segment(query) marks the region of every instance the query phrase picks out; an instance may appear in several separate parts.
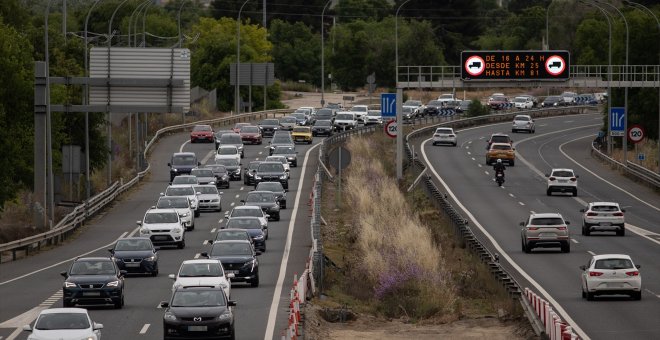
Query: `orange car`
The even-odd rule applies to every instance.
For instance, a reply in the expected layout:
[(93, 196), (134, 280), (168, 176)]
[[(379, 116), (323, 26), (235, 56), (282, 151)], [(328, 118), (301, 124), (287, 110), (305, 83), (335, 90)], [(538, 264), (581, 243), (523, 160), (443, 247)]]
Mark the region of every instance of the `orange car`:
[(508, 143), (492, 143), (486, 155), (486, 164), (490, 165), (498, 159), (502, 159), (502, 162), (507, 162), (510, 166), (514, 166), (515, 162), (515, 149)]

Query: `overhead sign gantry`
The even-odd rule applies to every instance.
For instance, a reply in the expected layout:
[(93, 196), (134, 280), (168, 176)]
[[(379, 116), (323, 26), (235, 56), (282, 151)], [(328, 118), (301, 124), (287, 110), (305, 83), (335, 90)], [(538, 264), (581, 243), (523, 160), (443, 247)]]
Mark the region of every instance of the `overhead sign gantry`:
[(465, 81), (496, 80), (536, 81), (541, 80), (550, 81), (554, 80), (563, 81), (570, 78), (569, 69), (570, 56), (569, 51), (560, 51), (462, 51), (461, 56), (461, 79)]

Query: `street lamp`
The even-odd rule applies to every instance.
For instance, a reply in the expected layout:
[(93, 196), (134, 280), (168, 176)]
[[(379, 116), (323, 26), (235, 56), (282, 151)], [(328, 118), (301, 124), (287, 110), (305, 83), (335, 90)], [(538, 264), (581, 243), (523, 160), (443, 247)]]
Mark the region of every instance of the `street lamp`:
[[(624, 74), (626, 79), (624, 80), (629, 81), (629, 27), (625, 15), (615, 6), (609, 3), (602, 1), (594, 0), (595, 3), (606, 5), (615, 10), (623, 19), (625, 25), (626, 31), (626, 47), (625, 66), (625, 70)], [(624, 125), (623, 148), (623, 155), (624, 157), (623, 162), (624, 166), (627, 166), (627, 123), (629, 114), (628, 109), (628, 84), (626, 83), (624, 90)], [(611, 101), (611, 98), (608, 98), (608, 101)], [(608, 111), (608, 115), (610, 114)]]
[(399, 68), (398, 61), (398, 15), (400, 10), (404, 5), (410, 1), (411, 0), (406, 0), (398, 7), (395, 16), (395, 69), (395, 84), (398, 84), (398, 66)]
[(49, 0), (45, 11), (44, 28), (44, 39), (45, 47), (44, 54), (46, 69), (46, 99), (46, 142), (47, 172), (47, 177), (48, 181), (47, 185), (48, 199), (44, 198), (44, 205), (47, 205), (47, 209), (49, 214), (51, 227), (54, 222), (54, 189), (53, 176), (52, 147), (51, 124), (50, 90), (49, 67), (49, 44), (48, 29), (49, 31), (48, 19), (52, 0)]
[[(139, 12), (146, 6), (150, 4), (153, 0), (145, 0), (137, 6), (136, 7), (131, 14), (130, 19), (129, 17), (128, 34), (128, 45), (130, 48), (131, 44), (131, 39), (132, 33), (130, 32), (134, 32), (135, 36), (135, 40), (137, 40), (137, 18), (135, 21), (135, 26), (133, 26), (133, 18), (137, 12), (139, 17)], [(131, 27), (135, 27), (132, 31)]]
[(611, 92), (612, 72), (612, 27), (610, 18), (607, 12), (603, 8), (599, 6), (595, 3), (591, 1), (585, 0), (578, 0), (580, 2), (598, 9), (605, 17), (608, 23), (609, 36), (608, 47), (608, 97), (607, 120), (607, 145), (608, 153), (610, 156), (612, 151), (611, 132), (611, 128), (610, 117), (612, 98)]
[(243, 8), (249, 0), (245, 0), (241, 6), (238, 13), (237, 20), (237, 48), (236, 65), (236, 69), (235, 76), (236, 74), (235, 85), (235, 100), (236, 114), (240, 114), (240, 88), (239, 84), (240, 78), (239, 76), (240, 74), (240, 23), (241, 25), (240, 19), (241, 13)]
[[(624, 4), (641, 10), (647, 13), (655, 19), (657, 27), (660, 32), (660, 21), (656, 15), (647, 7), (641, 4), (635, 2), (623, 0)], [(657, 80), (659, 84), (658, 102), (659, 106), (658, 110), (659, 114), (658, 131), (658, 140), (657, 138), (658, 146), (658, 153), (659, 151), (658, 158), (659, 164), (658, 171), (660, 174), (660, 60), (659, 63), (658, 69), (659, 73), (658, 75), (659, 77)], [(658, 58), (660, 59), (660, 53)]]
[[(90, 167), (89, 130), (89, 113), (87, 110), (85, 113), (85, 163), (86, 169), (85, 173), (86, 179), (86, 197), (88, 200), (91, 196)], [(89, 10), (85, 19), (84, 30), (84, 67), (85, 77), (89, 77), (88, 64), (88, 25), (91, 14), (95, 7), (102, 0), (96, 0)], [(83, 104), (88, 105), (89, 84), (87, 82), (83, 89)]]
[(324, 15), (325, 11), (330, 4), (331, 4), (333, 0), (328, 0), (324, 7), (322, 11), (321, 20), (321, 48), (322, 54), (321, 63), (322, 61), (321, 70), (321, 83), (322, 87), (321, 98), (321, 107), (324, 107), (325, 103), (324, 96), (325, 91), (324, 82), (325, 75), (324, 66)]
[(183, 0), (181, 3), (181, 4), (177, 13), (178, 31), (179, 40), (178, 41), (178, 47), (181, 47), (182, 43), (182, 39), (181, 22), (181, 12), (184, 5), (185, 3), (186, 5), (187, 0)]

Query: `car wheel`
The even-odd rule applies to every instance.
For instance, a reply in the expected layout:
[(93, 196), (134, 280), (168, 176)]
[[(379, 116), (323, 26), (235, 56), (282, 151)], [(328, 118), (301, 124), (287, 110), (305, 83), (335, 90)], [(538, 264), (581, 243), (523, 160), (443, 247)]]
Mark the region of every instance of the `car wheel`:
[(531, 252), (533, 248), (530, 244), (526, 243), (523, 240), (524, 252), (527, 253), (531, 253)]
[(258, 287), (259, 285), (259, 277), (257, 276), (256, 278), (251, 280), (251, 282), (250, 282), (252, 287)]
[(527, 253), (527, 249), (524, 241), (521, 241), (521, 250), (526, 253)]
[(486, 158), (486, 165), (491, 165), (491, 163), (490, 159)]
[(546, 192), (547, 196), (551, 196), (552, 195), (552, 191), (549, 187)]
[(511, 130), (512, 133), (516, 133), (516, 130), (514, 129)]
[(515, 165), (515, 161), (512, 160), (509, 162), (510, 166), (514, 166)]
[(63, 301), (63, 307), (65, 308), (72, 307), (75, 305), (69, 301), (65, 299)]
[(634, 300), (641, 300), (641, 291), (639, 292), (632, 292), (631, 297)]
[(221, 212), (222, 210), (221, 204), (218, 208), (219, 209), (216, 209), (217, 212)]
[(587, 295), (583, 289), (581, 291), (581, 296), (583, 299), (586, 298)]
[(625, 236), (625, 228), (624, 226), (620, 226), (622, 227), (616, 232), (617, 236)]
[(280, 221), (280, 214), (279, 213), (275, 216), (274, 220), (275, 218), (275, 221)]
[(583, 224), (582, 229), (582, 235), (585, 236), (589, 236), (590, 234), (590, 230), (588, 224), (584, 223), (586, 224)]
[(589, 301), (593, 301), (594, 299), (594, 295), (595, 297), (594, 293), (590, 292), (586, 292), (586, 299)]
[(123, 294), (122, 296), (119, 300), (115, 301), (114, 302), (114, 308), (117, 309), (121, 309), (123, 306), (124, 305), (123, 300)]
[(190, 231), (194, 230), (194, 224), (186, 228), (186, 231)]
[(572, 195), (574, 197), (578, 196), (578, 194), (577, 189), (574, 189)]
[(181, 241), (177, 244), (178, 249), (184, 249), (185, 247), (185, 239)]
[(453, 146), (456, 147), (457, 145), (457, 143), (453, 143)]
[(561, 252), (566, 253), (570, 253), (570, 243), (568, 242), (566, 243), (561, 245)]
[(200, 212), (198, 208), (197, 210), (194, 211), (194, 215), (195, 217), (199, 217), (200, 216)]
[(285, 202), (281, 205), (281, 209), (286, 209), (286, 202)]
[(151, 276), (155, 277), (158, 276), (159, 272), (160, 271), (156, 270), (152, 272), (151, 275)]

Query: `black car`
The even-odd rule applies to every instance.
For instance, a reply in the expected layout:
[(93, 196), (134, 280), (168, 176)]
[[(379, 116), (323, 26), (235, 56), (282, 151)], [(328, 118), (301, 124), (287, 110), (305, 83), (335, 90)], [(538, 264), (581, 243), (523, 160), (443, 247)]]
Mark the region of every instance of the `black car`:
[(124, 307), (124, 277), (127, 272), (119, 269), (114, 260), (108, 257), (83, 257), (75, 259), (69, 270), (60, 273), (65, 279), (63, 286), (63, 307), (72, 307), (75, 305), (112, 305), (118, 309)]
[(333, 132), (333, 128), (332, 121), (330, 120), (316, 120), (314, 124), (311, 129), (312, 130), (312, 134), (315, 138), (315, 136), (323, 135), (332, 136)]
[(219, 229), (216, 233), (215, 238), (211, 240), (208, 240), (208, 243), (212, 244), (217, 241), (232, 240), (246, 240), (252, 243), (254, 242), (250, 234), (247, 230), (241, 229)]
[(254, 249), (253, 245), (249, 241), (241, 240), (227, 240), (225, 241), (219, 241), (214, 243), (209, 253), (200, 253), (204, 257), (220, 260), (226, 273), (232, 273), (235, 275), (231, 282), (246, 282), (250, 283), (252, 287), (258, 287), (259, 283), (259, 263), (257, 257), (261, 252)]
[(278, 119), (265, 119), (261, 121), (258, 125), (261, 130), (262, 136), (265, 137), (272, 137), (276, 131), (280, 128), (280, 124)]
[(296, 151), (294, 146), (283, 145), (281, 146), (276, 146), (272, 152), (271, 155), (281, 155), (286, 157), (291, 167), (297, 167), (297, 151)]
[(254, 179), (254, 174), (253, 170), (256, 170), (258, 166), (263, 161), (251, 161), (245, 169), (244, 180), (244, 184), (247, 185), (255, 185), (256, 183)]
[(259, 206), (268, 216), (276, 221), (280, 221), (280, 207), (278, 202), (274, 193), (270, 191), (252, 191), (247, 194), (246, 199), (239, 201), (246, 205), (250, 205)]
[(117, 240), (113, 248), (108, 249), (120, 270), (124, 270), (130, 273), (147, 273), (157, 277), (159, 271), (158, 268), (158, 257), (157, 250), (153, 245), (149, 237), (132, 237), (130, 238), (124, 238)]
[(266, 252), (266, 241), (268, 238), (268, 231), (267, 226), (263, 226), (259, 218), (255, 217), (235, 217), (227, 220), (225, 227), (225, 229), (245, 229), (250, 235), (253, 244), (256, 249), (262, 252)]
[(442, 109), (444, 105), (442, 101), (434, 100), (430, 100), (426, 105), (423, 111), (423, 115), (428, 116), (436, 116), (440, 113), (440, 109)]
[(235, 339), (234, 316), (230, 307), (237, 306), (235, 302), (227, 298), (222, 287), (191, 286), (176, 288), (169, 302), (161, 302), (160, 306), (166, 309), (163, 318), (163, 325), (164, 339), (216, 339), (220, 338)]
[(228, 133), (234, 134), (236, 133), (232, 130), (219, 130), (214, 132), (214, 141), (215, 149), (217, 150), (219, 147), (219, 141), (222, 135)]
[(202, 164), (198, 161), (195, 152), (181, 152), (179, 153), (175, 153), (171, 156), (171, 160), (167, 164), (170, 168), (170, 183), (176, 176), (183, 175), (189, 175), (192, 169)]
[(208, 164), (204, 166), (211, 169), (216, 179), (216, 184), (217, 188), (230, 188), (230, 176), (229, 172), (225, 166), (221, 164)]
[(215, 164), (219, 164), (224, 165), (228, 172), (230, 180), (241, 180), (242, 178), (241, 167), (241, 163), (237, 159), (231, 158), (227, 158), (223, 159), (219, 159), (215, 160)]
[(317, 110), (315, 114), (313, 116), (313, 120), (314, 122), (320, 120), (330, 120), (331, 124), (334, 119), (335, 114), (335, 110), (328, 108), (324, 108)]
[(270, 191), (274, 193), (279, 203), (281, 209), (286, 209), (286, 193), (287, 191), (279, 181), (263, 181), (258, 183), (255, 187), (255, 191)]
[(275, 136), (273, 136), (273, 138), (269, 144), (270, 144), (269, 149), (269, 155), (273, 155), (274, 149), (280, 146), (294, 146), (295, 144), (292, 137), (291, 137), (290, 133), (287, 132), (286, 134), (279, 134)]
[(279, 162), (261, 162), (255, 170), (251, 170), (254, 177), (254, 184), (256, 185), (261, 182), (277, 181), (281, 183), (284, 189), (288, 189), (288, 182), (289, 176), (285, 170), (283, 164)]

